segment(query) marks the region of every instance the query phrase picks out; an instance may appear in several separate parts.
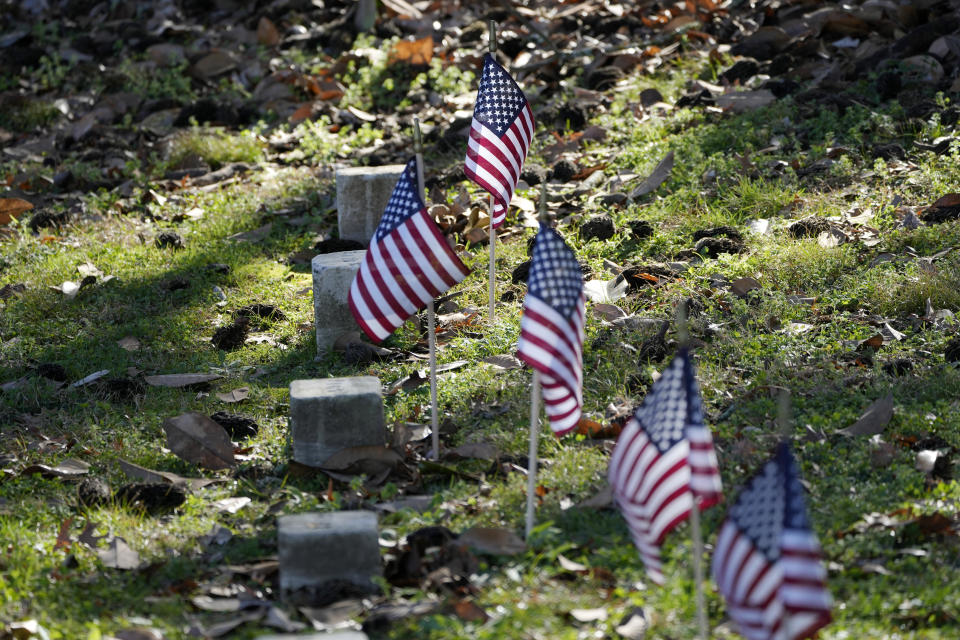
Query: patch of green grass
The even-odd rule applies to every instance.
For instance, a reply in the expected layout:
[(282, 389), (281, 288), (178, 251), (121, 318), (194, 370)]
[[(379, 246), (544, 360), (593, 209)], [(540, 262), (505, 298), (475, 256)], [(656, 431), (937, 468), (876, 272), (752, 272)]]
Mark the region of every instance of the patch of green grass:
[(167, 162), (168, 166), (177, 166), (191, 158), (198, 158), (214, 169), (231, 162), (239, 162), (256, 163), (263, 158), (263, 143), (254, 131), (249, 130), (233, 133), (220, 129), (194, 128), (175, 137), (171, 143)]

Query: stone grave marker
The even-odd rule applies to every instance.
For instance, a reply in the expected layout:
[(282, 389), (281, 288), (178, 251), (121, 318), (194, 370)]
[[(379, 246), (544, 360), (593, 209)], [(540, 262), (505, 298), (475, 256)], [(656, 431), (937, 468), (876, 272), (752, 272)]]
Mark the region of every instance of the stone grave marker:
[(348, 296), (351, 285), (365, 255), (366, 250), (358, 250), (316, 255), (312, 261), (314, 309), (317, 347), (318, 355), (322, 355), (332, 348), (338, 337), (345, 333), (353, 331), (362, 331), (353, 316), (348, 303)]
[(336, 172), (336, 196), (338, 216), (338, 231), (340, 239), (350, 239), (368, 245), (384, 211), (397, 181), (405, 168), (405, 165), (387, 165), (378, 167), (357, 167), (341, 169)]
[(368, 511), (341, 511), (325, 513), (309, 512), (278, 517), (278, 550), (281, 591), (287, 591), (308, 587), (318, 587), (331, 580), (349, 581), (362, 589), (375, 590), (372, 578), (382, 574), (376, 514)]
[(385, 446), (386, 434), (381, 386), (378, 378), (371, 376), (297, 380), (290, 384), (290, 430), (294, 460), (308, 466), (319, 467), (333, 454), (348, 447), (373, 445)]

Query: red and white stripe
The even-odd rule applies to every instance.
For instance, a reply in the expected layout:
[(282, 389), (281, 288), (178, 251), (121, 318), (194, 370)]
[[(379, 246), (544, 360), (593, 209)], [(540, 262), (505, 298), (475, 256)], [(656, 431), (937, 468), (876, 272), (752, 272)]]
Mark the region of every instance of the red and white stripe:
[(716, 453), (713, 444), (712, 436), (708, 428), (703, 425), (692, 425), (687, 427), (686, 436), (689, 443), (689, 452), (688, 461), (691, 473), (690, 478), (690, 487), (693, 493), (697, 497), (702, 510), (720, 502), (722, 498), (722, 485)]
[(641, 553), (651, 579), (658, 584), (664, 584), (659, 548), (665, 536), (689, 515), (693, 504), (693, 495), (690, 490), (691, 482), (691, 469), (688, 462), (691, 447), (685, 438), (662, 454), (651, 440), (636, 418), (631, 418), (623, 429), (609, 463), (609, 479), (619, 506), (628, 524), (631, 534)]
[(781, 533), (780, 556), (776, 562), (770, 562), (738, 528), (729, 518), (723, 525), (716, 544), (713, 573), (719, 589), (726, 599), (730, 616), (747, 640), (798, 640), (811, 637), (830, 620), (831, 599), (826, 586), (826, 571), (822, 563), (819, 543), (809, 530), (785, 529)]
[(494, 201), (493, 214), (493, 225), (495, 229), (503, 223), (533, 137), (534, 125), (530, 102), (526, 102), (517, 117), (503, 134), (499, 135), (474, 117), (469, 135), (465, 166), (465, 175), (492, 195)]
[(432, 219), (421, 209), (379, 241), (372, 241), (350, 290), (348, 298), (351, 310), (358, 323), (372, 340), (380, 342), (391, 334), (419, 309), (466, 277), (470, 272), (450, 247)]
[(581, 293), (577, 308), (567, 320), (546, 302), (529, 294), (526, 299), (518, 347), (518, 356), (533, 368), (540, 372), (545, 410), (552, 430), (558, 438), (575, 428), (581, 418), (583, 373), (582, 358), (582, 346), (584, 338), (585, 306), (585, 296)]

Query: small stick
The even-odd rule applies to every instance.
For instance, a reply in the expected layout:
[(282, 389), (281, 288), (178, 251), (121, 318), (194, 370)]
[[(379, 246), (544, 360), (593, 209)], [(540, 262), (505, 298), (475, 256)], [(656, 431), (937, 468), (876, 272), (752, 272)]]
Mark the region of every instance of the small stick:
[(528, 480), (525, 531), (525, 537), (528, 541), (535, 523), (536, 487), (537, 479), (537, 458), (539, 427), (540, 399), (541, 393), (540, 372), (534, 369), (531, 386), (530, 425), (528, 463)]
[(789, 389), (785, 388), (780, 388), (778, 395), (778, 405), (777, 426), (780, 437), (784, 440), (789, 440), (792, 434), (791, 419), (792, 410), (791, 393)]
[[(437, 372), (436, 349), (436, 336), (434, 302), (431, 298), (427, 305), (430, 376), (431, 413), (432, 459), (439, 460), (439, 421), (437, 397)], [(425, 203), (424, 180), (422, 162), (422, 137), (418, 118), (414, 118), (414, 148), (416, 156), (418, 191), (421, 198)]]
[(494, 208), (494, 199), (492, 195), (489, 198), (489, 215), (490, 219), (488, 232), (489, 240), (489, 306), (488, 319), (490, 324), (493, 325), (495, 321), (495, 292), (496, 288), (495, 281), (495, 257), (496, 231), (493, 224)]
[(689, 343), (688, 312), (689, 299), (684, 299), (678, 304), (676, 313), (677, 331), (677, 338), (680, 348), (688, 347)]
[(698, 500), (694, 494), (691, 512), (691, 534), (693, 541), (693, 561), (695, 588), (695, 594), (700, 640), (708, 640), (708, 623), (706, 614), (703, 587), (703, 544), (700, 519), (700, 511)]
[[(496, 291), (495, 278), (495, 255), (496, 233), (493, 222), (494, 218), (494, 198), (490, 194), (489, 201), (489, 227), (488, 231), (489, 251), (489, 298), (488, 321), (491, 326), (495, 323), (495, 295)], [(497, 29), (495, 21), (491, 20), (488, 23), (488, 39), (489, 53), (495, 56), (497, 49)]]

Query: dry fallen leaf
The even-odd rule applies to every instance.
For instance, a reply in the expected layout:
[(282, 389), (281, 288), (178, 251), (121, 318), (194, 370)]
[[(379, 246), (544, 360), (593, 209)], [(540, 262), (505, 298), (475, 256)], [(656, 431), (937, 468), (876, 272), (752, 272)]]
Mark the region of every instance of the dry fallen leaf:
[(893, 416), (894, 407), (892, 393), (873, 402), (854, 424), (837, 432), (847, 436), (871, 436), (882, 432)]
[(0, 225), (7, 225), (13, 218), (18, 217), (25, 212), (34, 208), (34, 205), (28, 201), (18, 198), (9, 197), (7, 198), (0, 198)]
[(259, 43), (265, 46), (270, 47), (276, 46), (280, 42), (281, 38), (279, 31), (272, 21), (264, 15), (259, 21), (257, 28), (257, 39)]
[(513, 531), (508, 529), (484, 527), (473, 527), (460, 535), (458, 541), (481, 553), (497, 555), (516, 555), (526, 550), (526, 543)]
[(599, 622), (607, 619), (607, 611), (602, 608), (596, 608), (594, 609), (574, 609), (570, 611), (570, 615), (578, 622)]
[(228, 392), (219, 392), (216, 394), (217, 398), (226, 403), (237, 403), (246, 399), (249, 395), (249, 387), (241, 387)]
[(629, 199), (635, 199), (652, 192), (665, 182), (669, 176), (674, 164), (674, 151), (671, 150), (655, 168), (653, 172), (636, 188), (629, 194)]
[(188, 412), (178, 416), (166, 419), (162, 425), (167, 437), (167, 445), (173, 453), (187, 461), (212, 470), (229, 468), (235, 464), (233, 446), (227, 433), (222, 426), (205, 415), (194, 412)]
[(146, 376), (144, 379), (148, 385), (153, 386), (176, 388), (180, 388), (209, 383), (209, 382), (220, 379), (221, 375), (193, 373), (194, 374), (167, 374), (151, 376)]
[(129, 546), (123, 538), (115, 537), (110, 542), (107, 548), (95, 551), (98, 555), (105, 567), (126, 570), (130, 570), (138, 568), (140, 564), (140, 559), (138, 553), (129, 547)]
[(426, 65), (430, 63), (433, 55), (433, 48), (434, 44), (432, 36), (428, 36), (424, 38), (412, 41), (404, 40), (400, 40), (395, 43), (393, 49), (390, 54), (388, 64), (393, 64), (399, 62), (403, 62), (413, 65)]
[(90, 464), (82, 461), (68, 458), (53, 466), (42, 464), (34, 464), (27, 467), (21, 471), (21, 475), (29, 475), (37, 473), (41, 474), (44, 478), (52, 478), (75, 477), (89, 473)]
[(117, 344), (123, 349), (129, 352), (133, 352), (138, 350), (141, 348), (141, 344), (139, 340), (135, 337), (131, 336), (127, 336), (120, 339)]
[(735, 113), (744, 113), (752, 111), (768, 105), (772, 103), (776, 100), (776, 96), (770, 91), (766, 89), (751, 91), (743, 91), (724, 94), (715, 98), (715, 104), (722, 109), (728, 109)]

